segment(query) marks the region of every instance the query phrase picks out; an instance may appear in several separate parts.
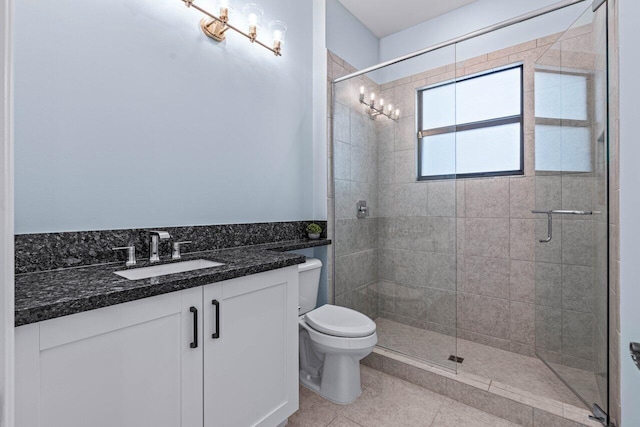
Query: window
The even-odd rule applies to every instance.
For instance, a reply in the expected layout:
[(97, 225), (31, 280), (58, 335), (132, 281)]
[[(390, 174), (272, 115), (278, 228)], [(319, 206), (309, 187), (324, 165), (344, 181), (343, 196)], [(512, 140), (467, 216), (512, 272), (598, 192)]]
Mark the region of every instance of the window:
[(461, 79), (457, 81), (426, 88), (418, 91), (418, 180), (464, 177), (510, 175), (523, 174), (523, 120), (522, 65)]
[(536, 135), (536, 157), (535, 162), (537, 171), (592, 172), (591, 122), (588, 109), (589, 101), (589, 93), (588, 76), (584, 74), (552, 71), (536, 71), (535, 75)]

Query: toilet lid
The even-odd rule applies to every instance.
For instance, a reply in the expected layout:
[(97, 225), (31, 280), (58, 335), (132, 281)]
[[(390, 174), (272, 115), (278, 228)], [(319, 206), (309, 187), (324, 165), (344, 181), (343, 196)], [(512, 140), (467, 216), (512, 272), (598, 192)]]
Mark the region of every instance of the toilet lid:
[(343, 307), (326, 304), (305, 314), (305, 320), (308, 325), (317, 331), (331, 335), (341, 337), (364, 337), (373, 334), (376, 330), (376, 325), (370, 318), (360, 312)]

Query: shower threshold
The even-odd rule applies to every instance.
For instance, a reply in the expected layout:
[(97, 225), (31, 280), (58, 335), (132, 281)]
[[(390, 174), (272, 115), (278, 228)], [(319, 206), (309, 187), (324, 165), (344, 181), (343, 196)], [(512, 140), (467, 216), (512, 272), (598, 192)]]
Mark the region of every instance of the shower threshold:
[[(570, 421), (587, 426), (600, 426), (587, 418), (591, 413), (577, 397), (539, 359), (507, 351), (398, 323), (379, 316), (376, 320), (379, 342), (374, 351), (363, 363), (382, 371), (480, 409), (522, 425), (529, 425), (528, 414), (553, 419), (561, 425), (573, 425)], [(586, 371), (576, 370), (575, 375), (585, 375), (585, 387), (591, 387)], [(464, 358), (463, 364), (448, 360), (449, 355)]]

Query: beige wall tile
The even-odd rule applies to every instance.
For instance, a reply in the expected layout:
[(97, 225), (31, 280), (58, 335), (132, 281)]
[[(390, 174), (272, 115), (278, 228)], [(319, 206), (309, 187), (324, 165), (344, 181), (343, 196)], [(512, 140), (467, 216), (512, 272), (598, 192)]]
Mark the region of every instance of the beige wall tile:
[(458, 307), (458, 327), (470, 331), (498, 338), (505, 339), (509, 339), (509, 304), (508, 300), (492, 298), (476, 295), (462, 293), (458, 293), (458, 297), (457, 301)]
[(417, 138), (417, 133), (415, 119), (415, 115), (402, 116), (395, 126), (395, 134), (394, 147), (395, 151), (412, 150), (416, 150)]
[(540, 38), (536, 40), (536, 44), (538, 47), (551, 45), (551, 44), (555, 43), (562, 34), (563, 33), (556, 33), (551, 35)]
[(530, 212), (535, 209), (535, 178), (531, 177), (518, 177), (509, 179), (510, 187), (510, 218), (536, 218), (536, 215)]
[(505, 299), (509, 298), (510, 269), (509, 260), (501, 258), (493, 258), (466, 256), (459, 263), (464, 263), (464, 270), (466, 273), (463, 280), (458, 283), (458, 291), (463, 292)]
[(516, 260), (535, 261), (535, 220), (529, 219), (510, 219), (510, 258)]
[(510, 302), (510, 340), (531, 346), (535, 345), (535, 307), (533, 304), (529, 304), (517, 302)]
[(454, 217), (456, 214), (456, 182), (453, 180), (446, 180), (444, 181), (434, 181), (422, 183), (424, 186), (428, 187), (428, 215), (433, 216)]
[(412, 183), (416, 181), (416, 161), (415, 157), (416, 155), (415, 150), (406, 150), (404, 151), (395, 152), (394, 157), (394, 169), (395, 183)]
[(509, 220), (500, 218), (466, 218), (465, 223), (465, 254), (473, 256), (486, 256), (496, 258), (509, 258)]
[(489, 53), (488, 58), (489, 61), (521, 52), (535, 49), (537, 46), (536, 40), (532, 40), (527, 42), (521, 43), (504, 49)]
[(467, 217), (480, 218), (509, 218), (509, 178), (494, 178), (492, 179), (479, 179), (469, 180), (465, 182), (465, 192), (466, 202), (465, 211)]
[(415, 108), (416, 86), (414, 82), (410, 82), (405, 84), (399, 85), (395, 87), (395, 93), (394, 98), (392, 101), (395, 106), (400, 109), (400, 117), (409, 117), (415, 115)]
[(510, 300), (531, 303), (535, 303), (535, 263), (530, 261), (510, 260)]

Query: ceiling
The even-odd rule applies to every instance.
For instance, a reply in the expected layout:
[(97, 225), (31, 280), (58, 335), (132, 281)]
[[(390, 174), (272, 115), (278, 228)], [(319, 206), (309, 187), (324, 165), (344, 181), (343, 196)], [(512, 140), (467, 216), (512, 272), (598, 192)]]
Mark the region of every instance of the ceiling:
[(451, 11), (474, 2), (478, 0), (362, 0), (337, 0), (374, 34), (379, 38), (392, 34)]

